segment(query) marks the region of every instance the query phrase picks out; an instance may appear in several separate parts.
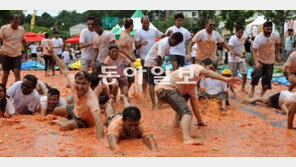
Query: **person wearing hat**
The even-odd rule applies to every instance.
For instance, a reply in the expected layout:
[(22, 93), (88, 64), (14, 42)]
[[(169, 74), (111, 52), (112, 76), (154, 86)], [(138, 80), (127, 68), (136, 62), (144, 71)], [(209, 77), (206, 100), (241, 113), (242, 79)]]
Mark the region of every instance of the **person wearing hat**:
[(295, 42), (295, 39), (293, 35), (294, 34), (294, 30), (291, 28), (289, 28), (287, 32), (288, 32), (288, 35), (285, 40), (285, 48), (283, 57), (283, 61), (286, 62), (291, 53), (292, 53)]

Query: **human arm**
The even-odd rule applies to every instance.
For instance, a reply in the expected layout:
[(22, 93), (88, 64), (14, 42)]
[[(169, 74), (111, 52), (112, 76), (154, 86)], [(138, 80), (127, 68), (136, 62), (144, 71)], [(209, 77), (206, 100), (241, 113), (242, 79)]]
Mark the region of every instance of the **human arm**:
[(187, 61), (191, 61), (192, 63), (192, 59), (191, 54), (192, 48), (195, 43), (195, 41), (191, 40), (188, 45), (188, 54)]
[(97, 48), (95, 48), (93, 54), (93, 59), (91, 65), (92, 69), (93, 68), (95, 67), (95, 63), (98, 57), (99, 49)]
[(256, 68), (262, 67), (261, 66), (261, 65), (258, 60), (257, 56), (259, 56), (257, 54), (258, 52), (257, 48), (253, 48), (252, 52), (254, 60), (254, 61)]
[(109, 134), (108, 137), (108, 141), (110, 149), (116, 154), (120, 154), (124, 155), (125, 153), (120, 149), (118, 145), (119, 141), (119, 136), (114, 134)]
[(144, 142), (152, 151), (156, 152), (157, 150), (157, 146), (152, 134), (146, 134), (148, 135), (144, 135), (143, 138)]
[(25, 38), (22, 39), (22, 44), (24, 48), (25, 54), (24, 52), (24, 57), (26, 61), (28, 59), (27, 52), (27, 42)]
[[(225, 42), (220, 43), (222, 44), (222, 46), (230, 52), (231, 55), (237, 55), (238, 56), (237, 54), (235, 54), (235, 52), (233, 51), (233, 49), (231, 48)], [(239, 57), (240, 57), (240, 56)]]
[(65, 65), (60, 58), (56, 55), (52, 49), (46, 48), (53, 58), (57, 64), (60, 68), (61, 71), (63, 75), (67, 78), (70, 73), (68, 69), (69, 68), (65, 66)]
[(99, 107), (98, 108), (96, 111), (92, 112), (93, 118), (94, 118), (97, 132), (97, 138), (99, 139), (103, 138), (104, 132), (103, 126), (101, 118), (101, 111)]
[(200, 72), (200, 74), (210, 78), (220, 80), (225, 82), (230, 86), (231, 86), (237, 83), (237, 84), (241, 84), (242, 83), (241, 79), (230, 77), (231, 78), (225, 77), (215, 72), (210, 70), (202, 69)]

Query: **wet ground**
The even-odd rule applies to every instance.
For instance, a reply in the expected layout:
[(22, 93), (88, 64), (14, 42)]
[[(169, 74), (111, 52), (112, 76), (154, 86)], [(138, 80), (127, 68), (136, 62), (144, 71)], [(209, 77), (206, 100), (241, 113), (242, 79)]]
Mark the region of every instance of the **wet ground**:
[[(231, 104), (226, 115), (221, 115), (219, 111), (219, 104), (214, 101), (203, 101), (200, 105), (202, 116), (207, 126), (203, 127), (196, 126), (196, 120), (193, 119), (191, 133), (194, 137), (202, 140), (205, 145), (195, 146), (182, 144), (181, 135), (178, 129), (174, 129), (172, 123), (174, 112), (170, 107), (153, 111), (151, 109), (151, 105), (147, 95), (145, 100), (134, 91), (130, 92), (133, 97), (131, 102), (140, 108), (142, 113), (142, 121), (152, 130), (159, 149), (156, 153), (152, 152), (140, 139), (126, 140), (120, 142), (120, 146), (127, 156), (179, 156), (200, 157), (209, 156), (213, 157), (228, 156), (232, 157), (251, 156), (284, 157), (296, 156), (296, 145), (295, 141), (296, 135), (296, 130), (286, 130), (286, 115), (279, 114), (276, 109), (267, 108), (263, 105), (246, 105), (241, 103), (242, 99), (247, 98), (247, 94), (239, 92), (239, 88), (237, 88), (238, 95), (235, 99), (232, 95), (230, 102)], [(39, 114), (35, 114), (31, 116), (15, 116), (10, 119), (0, 118), (0, 156), (26, 157), (31, 156), (49, 157), (62, 156), (77, 156), (81, 157), (96, 156), (102, 157), (109, 156), (115, 156), (108, 147), (106, 136), (101, 141), (95, 138), (95, 128), (80, 129), (66, 132), (60, 131), (58, 125), (50, 125), (50, 120), (55, 119), (62, 119), (50, 115), (44, 118)], [(61, 91), (62, 98), (69, 94), (70, 90), (66, 88), (66, 79), (57, 72), (57, 75), (47, 78), (44, 75), (43, 71), (22, 71), (22, 77), (26, 74), (34, 74), (41, 80), (48, 83)], [(287, 90), (287, 87), (280, 85), (273, 85), (273, 90), (267, 92), (266, 96), (282, 90)], [(12, 84), (15, 79), (11, 73), (8, 86)], [(123, 109), (121, 101), (117, 106), (117, 110)], [(261, 87), (259, 85), (255, 96), (258, 96)]]

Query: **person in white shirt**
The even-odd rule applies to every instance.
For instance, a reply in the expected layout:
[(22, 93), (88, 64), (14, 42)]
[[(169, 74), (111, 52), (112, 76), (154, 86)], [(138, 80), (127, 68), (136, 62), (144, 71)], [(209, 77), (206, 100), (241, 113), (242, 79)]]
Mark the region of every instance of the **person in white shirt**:
[(7, 97), (10, 98), (17, 114), (33, 114), (39, 105), (40, 103), (40, 99), (39, 94), (36, 89), (35, 90), (38, 80), (34, 75), (26, 75), (23, 79), (22, 81), (19, 81), (13, 84), (7, 91)]
[(152, 106), (153, 110), (158, 108), (156, 103), (155, 94), (155, 86), (157, 82), (157, 80), (156, 76), (164, 76), (164, 71), (162, 74), (160, 69), (162, 68), (163, 61), (168, 52), (171, 47), (176, 46), (183, 41), (183, 37), (182, 33), (178, 32), (174, 33), (169, 37), (166, 37), (162, 39), (155, 43), (148, 53), (145, 59), (145, 63), (144, 66), (148, 67), (148, 76), (149, 92), (152, 103)]
[(247, 103), (254, 103), (258, 102), (266, 104), (269, 108), (270, 107), (277, 109), (280, 109), (282, 114), (288, 114), (287, 124), (287, 128), (290, 129), (294, 128), (293, 127), (293, 122), (296, 109), (296, 93), (294, 92), (286, 91), (282, 91), (272, 95), (267, 98), (259, 97), (255, 98), (247, 99), (242, 102)]
[(69, 49), (67, 46), (62, 54), (62, 58), (63, 62), (64, 63), (67, 68), (70, 62), (70, 56)]
[(113, 33), (109, 32), (104, 30), (101, 22), (97, 21), (95, 24), (95, 30), (97, 34), (94, 38), (93, 40), (94, 46), (93, 58), (92, 63), (91, 65), (93, 69), (97, 69), (98, 66), (105, 61), (109, 54), (109, 46), (113, 44), (115, 44), (115, 37)]
[[(61, 58), (63, 45), (64, 45), (62, 38), (59, 38), (59, 33), (58, 31), (54, 31), (53, 36), (54, 34), (54, 38), (50, 41), (52, 41), (55, 54), (56, 54), (60, 57), (58, 58)], [(60, 73), (61, 75), (61, 70)]]
[(178, 32), (182, 33), (183, 37), (183, 41), (179, 44), (176, 46), (171, 48), (169, 52), (170, 52), (170, 56), (171, 62), (173, 66), (173, 70), (177, 70), (179, 67), (183, 67), (185, 64), (185, 58), (186, 52), (185, 45), (185, 41), (190, 39), (191, 35), (189, 31), (186, 28), (182, 27), (182, 24), (184, 19), (184, 15), (181, 13), (177, 13), (174, 17), (175, 21), (175, 25), (167, 29), (166, 33), (169, 33), (169, 31), (172, 31), (172, 33)]
[(145, 59), (149, 51), (153, 46), (156, 42), (156, 38), (164, 38), (162, 37), (170, 36), (172, 31), (165, 35), (163, 33), (158, 30), (154, 28), (150, 28), (150, 21), (148, 16), (145, 16), (141, 18), (142, 29), (138, 29), (135, 34), (135, 40), (136, 38), (135, 45), (136, 49), (137, 49), (140, 56), (142, 66), (143, 70), (143, 92), (145, 96), (146, 94), (147, 86), (147, 82), (148, 78), (147, 73), (148, 68), (144, 66), (145, 62)]
[(257, 35), (254, 41), (253, 48), (253, 53), (255, 65), (254, 72), (251, 74), (252, 78), (251, 84), (252, 86), (249, 96), (249, 97), (253, 97), (254, 96), (255, 88), (258, 84), (261, 77), (262, 78), (261, 85), (262, 83), (262, 88), (260, 96), (262, 97), (268, 89), (271, 89), (271, 82), (273, 74), (273, 70), (275, 61), (275, 58), (277, 62), (281, 62), (280, 49), (280, 44), (281, 42), (279, 36), (274, 33), (272, 33), (272, 22), (267, 21), (263, 25), (263, 33)]
[(54, 88), (50, 88), (52, 89), (49, 89), (47, 96), (44, 96), (40, 98), (40, 103), (39, 108), (42, 115), (45, 116), (48, 114), (52, 114), (60, 116), (67, 117), (68, 113), (67, 114), (66, 103), (64, 99), (60, 97), (60, 91)]
[(34, 42), (30, 45), (29, 46), (29, 47), (31, 51), (31, 58), (33, 61), (37, 61), (37, 50), (38, 46), (37, 46), (36, 42)]
[(244, 51), (245, 37), (243, 37), (244, 29), (244, 27), (238, 25), (236, 28), (236, 35), (231, 36), (228, 43), (230, 49), (231, 48), (232, 49), (235, 54), (236, 55), (229, 54), (228, 57), (228, 64), (229, 68), (232, 72), (232, 76), (235, 77), (237, 76), (237, 71), (239, 70), (242, 76), (243, 83), (241, 89), (242, 92), (245, 92), (245, 86), (247, 79), (247, 73), (248, 73), (246, 61), (246, 57), (244, 53), (243, 54)]
[[(207, 77), (201, 79), (199, 85), (201, 89), (201, 91), (199, 91), (199, 98), (202, 99), (219, 99), (221, 103), (221, 108), (219, 109), (223, 112), (227, 111), (226, 106), (226, 102), (227, 94), (228, 90), (226, 82), (224, 82), (220, 80), (214, 79)], [(209, 59), (204, 59), (201, 63), (205, 68), (216, 72), (217, 68), (216, 64)]]
[(4, 84), (0, 83), (0, 118), (4, 117), (6, 118), (10, 118), (15, 112), (15, 110), (13, 106), (11, 101), (6, 96), (6, 88)]
[[(195, 35), (190, 42), (188, 46), (188, 50), (192, 50), (191, 49), (195, 42), (196, 43), (197, 43), (199, 50), (198, 48), (197, 55), (199, 64), (203, 59), (209, 58), (215, 63), (217, 63), (217, 51), (216, 53), (217, 47), (217, 43), (219, 43), (223, 45), (223, 47), (229, 51), (230, 51), (230, 53), (234, 55), (233, 51), (229, 48), (227, 44), (225, 44), (224, 40), (220, 34), (216, 31), (214, 31), (215, 26), (215, 22), (211, 19), (209, 19), (206, 24), (205, 29), (201, 30), (195, 34)], [(192, 62), (190, 53), (189, 51), (188, 59)]]
[(285, 47), (283, 57), (283, 61), (286, 62), (291, 53), (292, 53), (294, 45), (295, 40), (294, 37), (294, 30), (291, 28), (289, 28), (287, 32), (288, 32), (288, 36), (286, 38), (285, 43)]
[(87, 28), (81, 31), (80, 36), (79, 42), (79, 46), (81, 50), (81, 65), (82, 71), (84, 71), (88, 72), (89, 68), (91, 65), (93, 58), (94, 47), (92, 46), (94, 45), (93, 41), (94, 37), (98, 34), (95, 32), (94, 25), (95, 21), (94, 17), (88, 17), (87, 20)]

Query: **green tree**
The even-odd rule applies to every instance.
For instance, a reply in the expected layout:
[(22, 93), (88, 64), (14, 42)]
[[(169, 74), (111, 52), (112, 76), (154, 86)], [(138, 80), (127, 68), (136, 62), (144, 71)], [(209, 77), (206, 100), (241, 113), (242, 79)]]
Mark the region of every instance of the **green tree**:
[(282, 42), (282, 47), (283, 49), (284, 41), (284, 26), (286, 19), (288, 19), (292, 17), (296, 14), (296, 11), (294, 10), (259, 10), (261, 11), (256, 11), (261, 15), (262, 15), (269, 21), (273, 22), (276, 28), (279, 32), (280, 37)]
[(225, 28), (229, 30), (232, 34), (234, 29), (237, 25), (245, 26), (246, 24), (246, 20), (254, 15), (254, 11), (250, 10), (222, 10), (219, 15), (221, 18), (225, 23)]
[(50, 28), (52, 27), (55, 22), (55, 19), (49, 14), (45, 12), (40, 16), (42, 17), (37, 16), (35, 17), (36, 21), (36, 25), (45, 27)]

